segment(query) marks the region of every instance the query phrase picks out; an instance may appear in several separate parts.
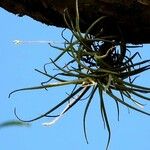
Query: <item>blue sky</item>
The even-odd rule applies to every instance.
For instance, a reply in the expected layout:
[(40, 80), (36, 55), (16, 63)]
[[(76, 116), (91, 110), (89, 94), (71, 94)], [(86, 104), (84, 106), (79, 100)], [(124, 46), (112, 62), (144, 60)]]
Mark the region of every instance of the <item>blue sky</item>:
[[(16, 108), (19, 115), (25, 119), (30, 119), (39, 115), (43, 112), (45, 112), (65, 96), (64, 92), (71, 87), (54, 88), (48, 91), (43, 90), (39, 91), (34, 91), (20, 92), (15, 94), (8, 100), (8, 94), (13, 90), (24, 87), (38, 85), (46, 79), (40, 74), (34, 71), (35, 68), (42, 69), (44, 64), (48, 62), (50, 57), (53, 57), (57, 55), (57, 51), (53, 49), (47, 44), (28, 44), (16, 45), (12, 42), (17, 39), (24, 40), (49, 40), (61, 42), (60, 34), (62, 30), (61, 28), (51, 27), (35, 21), (28, 17), (24, 17), (20, 18), (1, 9), (0, 10), (0, 17), (1, 21), (0, 26), (0, 61), (1, 75), (0, 82), (1, 86), (0, 99), (0, 123), (9, 120), (16, 119), (12, 110)], [(84, 138), (82, 122), (84, 103), (79, 103), (58, 122), (54, 125), (50, 127), (43, 127), (41, 123), (48, 121), (50, 118), (42, 119), (32, 123), (31, 127), (12, 127), (0, 129), (0, 150), (29, 150), (34, 149), (39, 150), (43, 149), (68, 150), (82, 150), (84, 149), (89, 150), (93, 149), (98, 150), (102, 150), (105, 148), (107, 140), (107, 131), (104, 130), (102, 120), (99, 112), (98, 101), (98, 97), (96, 96), (88, 113), (87, 126), (89, 141), (87, 145)], [(150, 132), (150, 117), (143, 115), (131, 110), (130, 115), (127, 109), (121, 106), (120, 121), (118, 122), (114, 103), (109, 97), (106, 100), (112, 132), (112, 137), (109, 150), (134, 150), (132, 149), (141, 150), (149, 150), (150, 148), (149, 142)], [(139, 84), (150, 86), (149, 71), (138, 79)], [(148, 44), (142, 48), (138, 48), (143, 58), (148, 58), (150, 57)], [(143, 102), (147, 104), (145, 110), (149, 109), (149, 103)]]

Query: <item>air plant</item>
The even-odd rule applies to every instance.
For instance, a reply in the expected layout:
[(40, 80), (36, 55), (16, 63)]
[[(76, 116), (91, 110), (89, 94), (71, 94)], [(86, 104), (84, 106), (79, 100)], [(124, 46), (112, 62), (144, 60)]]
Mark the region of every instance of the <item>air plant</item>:
[[(150, 60), (146, 60), (138, 62), (136, 61), (136, 57), (140, 56), (138, 52), (132, 55), (128, 49), (120, 30), (119, 25), (115, 26), (120, 34), (120, 40), (115, 40), (117, 35), (110, 35), (103, 37), (99, 34), (95, 35), (92, 35), (91, 32), (97, 24), (100, 24), (103, 20), (107, 20), (109, 18), (106, 16), (102, 16), (92, 23), (90, 27), (86, 31), (83, 35), (80, 30), (79, 21), (80, 21), (78, 7), (78, 1), (76, 0), (76, 18), (75, 25), (66, 8), (64, 15), (64, 19), (68, 27), (72, 33), (71, 39), (69, 40), (64, 37), (64, 31), (63, 29), (62, 36), (65, 41), (63, 48), (55, 46), (49, 43), (50, 46), (60, 51), (60, 53), (53, 61), (50, 57), (50, 62), (44, 66), (44, 72), (37, 69), (34, 69), (48, 78), (48, 81), (42, 83), (42, 85), (28, 88), (24, 88), (16, 90), (10, 93), (9, 97), (14, 93), (20, 91), (28, 90), (47, 89), (52, 87), (69, 85), (73, 85), (74, 87), (67, 96), (66, 98), (61, 101), (54, 107), (45, 113), (33, 119), (29, 120), (23, 120), (19, 118), (15, 108), (15, 114), (20, 121), (27, 122), (31, 122), (40, 119), (44, 117), (54, 117), (54, 119), (42, 125), (49, 126), (53, 124), (58, 120), (67, 112), (77, 103), (82, 99), (86, 99), (86, 104), (83, 116), (83, 126), (85, 138), (88, 144), (88, 140), (86, 130), (86, 118), (88, 109), (91, 103), (96, 92), (100, 93), (99, 94), (100, 110), (102, 118), (108, 132), (108, 140), (106, 149), (108, 149), (111, 137), (111, 131), (108, 118), (107, 111), (105, 105), (104, 93), (111, 97), (115, 101), (119, 119), (119, 104), (123, 105), (130, 109), (134, 110), (147, 115), (150, 115), (150, 113), (143, 110), (144, 105), (137, 100), (136, 99), (138, 98), (150, 101), (150, 97), (144, 95), (150, 93), (150, 88), (135, 84), (134, 82), (137, 76), (143, 72), (150, 69)], [(47, 65), (52, 65), (57, 69), (57, 73), (53, 75), (49, 74), (46, 68)], [(64, 105), (67, 105), (59, 115), (51, 115), (53, 113)], [(65, 63), (60, 65), (57, 63), (64, 58), (68, 58), (67, 62), (63, 62)], [(130, 102), (126, 102), (126, 99), (130, 100)]]

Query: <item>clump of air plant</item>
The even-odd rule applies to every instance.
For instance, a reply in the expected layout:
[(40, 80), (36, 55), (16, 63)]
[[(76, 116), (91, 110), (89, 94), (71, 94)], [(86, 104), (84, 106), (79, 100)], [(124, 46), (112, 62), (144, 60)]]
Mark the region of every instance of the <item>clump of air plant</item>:
[[(65, 41), (64, 44), (64, 48), (57, 47), (50, 44), (50, 46), (57, 49), (61, 52), (54, 60), (50, 59), (50, 63), (46, 64), (52, 65), (59, 71), (53, 75), (49, 74), (45, 66), (44, 67), (44, 71), (36, 70), (38, 72), (48, 77), (49, 81), (43, 82), (41, 86), (19, 89), (11, 92), (9, 96), (13, 93), (19, 91), (26, 90), (30, 90), (45, 89), (58, 86), (72, 85), (75, 87), (70, 92), (68, 96), (54, 107), (47, 112), (33, 119), (29, 120), (23, 120), (19, 118), (15, 109), (15, 114), (19, 120), (27, 122), (31, 122), (40, 119), (44, 117), (55, 117), (52, 121), (42, 124), (48, 126), (52, 125), (64, 115), (69, 110), (77, 103), (83, 98), (87, 99), (86, 105), (83, 116), (83, 124), (84, 132), (87, 143), (88, 141), (86, 131), (86, 126), (85, 122), (88, 109), (91, 102), (96, 92), (100, 93), (99, 94), (101, 115), (102, 115), (103, 121), (109, 133), (107, 145), (106, 149), (108, 149), (111, 137), (111, 131), (107, 114), (105, 107), (105, 100), (103, 94), (105, 93), (113, 99), (116, 103), (119, 118), (119, 104), (122, 104), (128, 108), (132, 109), (147, 115), (150, 115), (150, 113), (144, 111), (141, 109), (145, 106), (139, 102), (140, 101), (135, 100), (135, 96), (141, 99), (150, 101), (150, 98), (145, 96), (145, 94), (150, 93), (150, 88), (134, 84), (135, 76), (149, 69), (150, 69), (150, 60), (146, 60), (138, 62), (135, 62), (135, 58), (140, 55), (138, 52), (132, 55), (131, 55), (129, 50), (128, 50), (125, 42), (122, 36), (120, 41), (116, 41), (115, 38), (116, 35), (105, 37), (98, 37), (90, 34), (95, 25), (108, 18), (105, 15), (99, 18), (94, 22), (91, 25), (84, 34), (80, 32), (79, 22), (78, 1), (76, 1), (76, 21), (74, 25), (69, 14), (66, 9), (64, 15), (64, 20), (65, 20), (72, 33), (72, 36), (70, 40), (66, 39), (63, 34), (65, 30), (62, 32), (62, 36)], [(65, 109), (58, 115), (54, 116), (51, 114), (64, 105), (66, 105)], [(62, 58), (68, 58), (67, 62), (66, 62), (61, 66), (57, 64)], [(126, 98), (132, 101), (130, 103), (126, 102)], [(120, 34), (121, 36), (121, 31), (119, 31), (119, 27), (117, 27)]]

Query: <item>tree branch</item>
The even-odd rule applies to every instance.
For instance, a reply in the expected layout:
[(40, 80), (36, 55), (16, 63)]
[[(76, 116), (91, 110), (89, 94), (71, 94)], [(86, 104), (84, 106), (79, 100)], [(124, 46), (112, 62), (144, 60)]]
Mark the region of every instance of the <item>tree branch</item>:
[[(146, 43), (150, 43), (150, 6), (147, 0), (79, 0), (80, 23), (81, 31), (85, 32), (92, 22), (98, 18), (102, 16), (109, 16), (112, 20), (116, 22), (120, 28), (123, 36), (126, 42), (135, 44)], [(14, 14), (18, 14), (19, 17), (26, 15), (36, 20), (49, 25), (53, 25), (59, 27), (67, 27), (63, 19), (64, 9), (67, 9), (71, 17), (75, 19), (75, 0), (20, 0), (0, 0), (0, 7), (1, 7)], [(114, 29), (112, 22), (110, 21), (105, 24), (107, 31), (111, 34)], [(92, 32), (94, 33), (99, 31), (99, 27), (96, 27)]]

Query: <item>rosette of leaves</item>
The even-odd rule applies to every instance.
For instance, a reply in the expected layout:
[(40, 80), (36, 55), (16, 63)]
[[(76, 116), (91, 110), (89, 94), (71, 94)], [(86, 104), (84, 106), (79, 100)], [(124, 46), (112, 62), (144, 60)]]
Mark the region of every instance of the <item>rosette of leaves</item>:
[[(54, 107), (45, 113), (33, 119), (29, 120), (23, 120), (19, 118), (15, 109), (15, 113), (18, 119), (25, 122), (31, 122), (40, 119), (44, 117), (53, 117), (55, 118), (51, 121), (43, 124), (49, 126), (56, 122), (60, 118), (82, 99), (86, 99), (86, 104), (83, 116), (83, 127), (86, 140), (88, 144), (88, 141), (86, 131), (86, 118), (88, 109), (91, 103), (96, 92), (100, 93), (99, 94), (100, 111), (105, 126), (108, 131), (108, 140), (106, 149), (108, 149), (111, 137), (111, 131), (108, 118), (107, 111), (105, 105), (104, 93), (111, 97), (115, 101), (119, 119), (119, 105), (123, 105), (130, 109), (134, 110), (147, 115), (150, 115), (150, 113), (143, 110), (144, 105), (135, 99), (139, 98), (146, 100), (150, 101), (150, 99), (146, 94), (150, 93), (150, 88), (135, 84), (134, 81), (138, 75), (145, 71), (150, 69), (150, 60), (146, 60), (138, 62), (136, 58), (140, 56), (138, 52), (131, 55), (130, 51), (128, 50), (120, 29), (116, 23), (116, 28), (119, 34), (119, 41), (117, 35), (113, 35), (101, 36), (101, 32), (103, 31), (103, 25), (101, 30), (96, 33), (98, 34), (92, 35), (91, 32), (95, 27), (95, 26), (108, 19), (108, 16), (103, 16), (94, 21), (84, 34), (81, 33), (79, 23), (80, 19), (78, 9), (78, 1), (76, 1), (76, 18), (74, 22), (66, 9), (64, 13), (64, 19), (69, 28), (72, 33), (71, 39), (66, 39), (63, 34), (65, 30), (62, 32), (62, 36), (65, 41), (64, 43), (64, 47), (57, 47), (50, 44), (50, 46), (60, 51), (60, 53), (53, 61), (50, 57), (50, 62), (44, 66), (44, 71), (36, 70), (38, 72), (48, 77), (48, 81), (42, 83), (42, 85), (33, 87), (19, 89), (11, 92), (9, 96), (14, 93), (19, 91), (28, 90), (46, 89), (59, 86), (72, 85), (75, 87), (70, 92), (66, 98), (61, 101)], [(48, 65), (52, 65), (56, 68), (58, 72), (53, 75), (48, 73), (46, 66)], [(64, 105), (66, 105), (65, 109), (58, 115), (51, 115), (53, 113)], [(67, 60), (60, 65), (57, 63), (64, 58), (68, 58)], [(130, 102), (125, 101), (128, 99)]]

